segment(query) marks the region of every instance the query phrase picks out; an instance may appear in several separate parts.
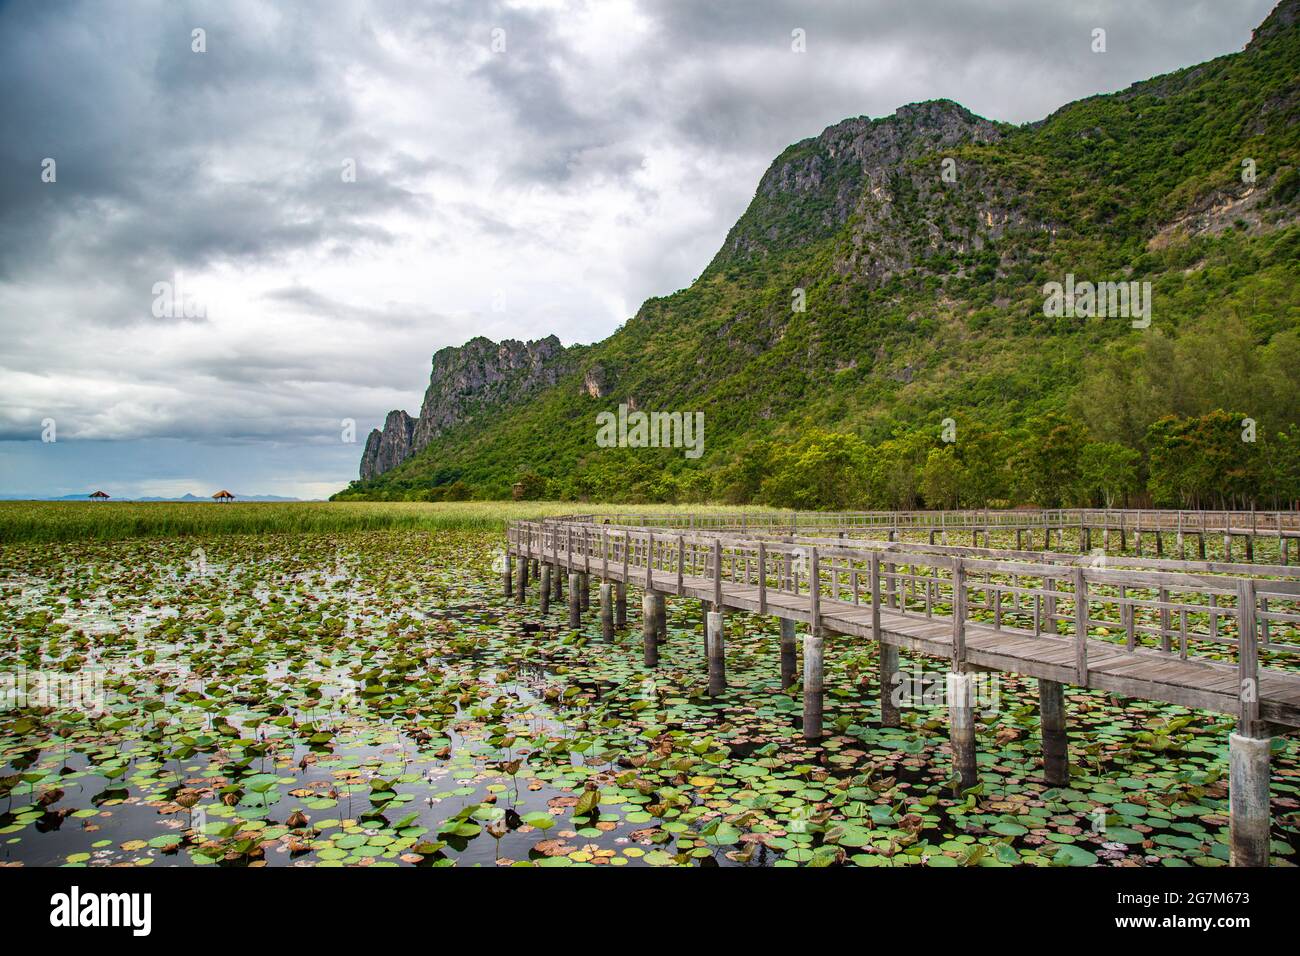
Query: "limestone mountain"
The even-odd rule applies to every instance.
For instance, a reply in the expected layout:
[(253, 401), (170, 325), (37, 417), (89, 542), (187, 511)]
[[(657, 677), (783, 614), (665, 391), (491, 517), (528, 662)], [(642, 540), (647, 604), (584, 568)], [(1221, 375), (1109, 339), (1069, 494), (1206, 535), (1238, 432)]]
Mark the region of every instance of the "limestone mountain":
[[(891, 117), (848, 119), (784, 150), (762, 176), (753, 199), (709, 264), (688, 288), (647, 302), (609, 338), (590, 346), (563, 348), (554, 337), (529, 343), (478, 340), (438, 352), (419, 418), (393, 413), (367, 444), (361, 478), (337, 497), (437, 497), (452, 483), (485, 496), (504, 496), (521, 476), (548, 495), (583, 498), (760, 500), (776, 504), (905, 506), (949, 502), (1096, 500), (1102, 479), (1085, 478), (1085, 461), (1104, 461), (1124, 490), (1166, 500), (1233, 477), (1233, 494), (1300, 496), (1300, 464), (1300, 283), (1300, 0), (1283, 0), (1240, 52), (1064, 106), (1041, 121), (1018, 126), (989, 121), (946, 99), (902, 106)], [(599, 448), (594, 416), (622, 404), (638, 409), (706, 413), (705, 454), (697, 462), (672, 449)], [(1047, 315), (1043, 288), (1068, 276), (1084, 281), (1150, 283), (1153, 321), (1142, 330), (1127, 321)], [(1200, 440), (1215, 410), (1257, 421), (1264, 437), (1242, 461), (1224, 459), (1218, 476), (1165, 473), (1175, 449)]]

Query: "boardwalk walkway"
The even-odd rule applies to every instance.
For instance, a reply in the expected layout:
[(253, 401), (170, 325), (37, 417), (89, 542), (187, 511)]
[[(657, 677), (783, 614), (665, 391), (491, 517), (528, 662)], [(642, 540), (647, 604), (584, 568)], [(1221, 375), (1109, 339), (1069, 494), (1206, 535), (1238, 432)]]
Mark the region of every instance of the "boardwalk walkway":
[[(1300, 536), (1298, 514), (1087, 513), (986, 512), (762, 515), (584, 516), (510, 524), (505, 589), (523, 602), (532, 575), (540, 577), (542, 604), (562, 598), (562, 577), (568, 574), (570, 622), (578, 627), (592, 576), (601, 581), (601, 625), (607, 639), (625, 622), (628, 585), (642, 589), (644, 663), (657, 667), (666, 594), (706, 602), (709, 692), (725, 692), (725, 611), (736, 610), (781, 618), (783, 685), (794, 683), (796, 625), (803, 625), (804, 736), (822, 736), (823, 646), (827, 631), (878, 644), (881, 688), (894, 688), (899, 648), (949, 661), (948, 697), (956, 770), (966, 786), (976, 783), (972, 675), (980, 671), (1014, 672), (1040, 680), (1045, 775), (1052, 784), (1069, 780), (1064, 684), (1232, 714), (1239, 725), (1230, 739), (1232, 856), (1235, 865), (1266, 865), (1268, 856), (1269, 737), (1300, 725), (1300, 569), (1291, 564), (1289, 541)], [(1188, 534), (1225, 536), (1224, 560), (1209, 562), (1105, 553), (1089, 529), (1120, 547), (1120, 537), (1175, 533), (1180, 552)], [(1006, 544), (1038, 529), (1044, 546), (1070, 538), (1086, 554), (932, 544), (955, 529)], [(1244, 536), (1249, 561), (1260, 553), (1264, 534), (1276, 545), (1277, 564), (1232, 562), (1231, 536)], [(882, 694), (882, 723), (897, 725), (897, 706)]]

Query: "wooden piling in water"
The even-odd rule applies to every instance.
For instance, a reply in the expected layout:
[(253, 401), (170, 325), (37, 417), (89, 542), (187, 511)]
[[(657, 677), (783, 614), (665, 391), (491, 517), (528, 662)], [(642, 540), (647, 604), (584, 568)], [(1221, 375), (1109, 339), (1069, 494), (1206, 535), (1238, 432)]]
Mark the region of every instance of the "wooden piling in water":
[(882, 727), (899, 727), (901, 722), (899, 704), (895, 696), (899, 663), (899, 650), (896, 646), (879, 642), (879, 665), (878, 669), (880, 708), (880, 722)]
[(625, 581), (618, 581), (615, 585), (615, 625), (617, 629), (622, 630), (627, 627), (627, 586)]
[(722, 611), (716, 610), (707, 614), (706, 625), (708, 644), (708, 655), (707, 666), (709, 695), (715, 697), (722, 695), (726, 688), (724, 619)]
[(642, 606), (642, 629), (644, 666), (655, 669), (658, 665), (658, 645), (657, 640), (655, 596), (653, 590), (646, 590), (643, 595)]
[(1235, 867), (1263, 867), (1269, 865), (1270, 838), (1271, 825), (1269, 796), (1271, 739), (1265, 737), (1255, 737), (1232, 733), (1229, 743), (1230, 864)]
[(508, 600), (512, 595), (513, 590), (512, 573), (512, 556), (507, 552), (504, 561), (504, 569), (502, 573), (503, 587), (504, 592), (503, 596)]
[(552, 584), (551, 585), (552, 573), (552, 567), (548, 562), (541, 565), (539, 594), (540, 614), (545, 615), (548, 613), (551, 596)]
[(823, 660), (824, 644), (820, 629), (813, 625), (804, 638), (803, 731), (804, 739), (810, 742), (820, 740), (823, 735), (823, 683), (824, 679)]
[(612, 642), (614, 637), (613, 585), (608, 582), (602, 582), (600, 586), (600, 618), (602, 637), (606, 642)]
[(796, 625), (794, 621), (784, 618), (780, 618), (780, 664), (781, 686), (783, 691), (795, 684), (797, 672)]
[(580, 579), (581, 575), (577, 572), (569, 572), (569, 593), (568, 597), (569, 627), (573, 629), (581, 628)]
[(1069, 781), (1068, 737), (1063, 684), (1041, 678), (1039, 682), (1041, 741), (1045, 781), (1053, 786), (1067, 786)]
[(966, 790), (978, 784), (976, 761), (974, 713), (974, 674), (951, 672), (947, 676), (947, 686), (950, 726), (950, 741), (953, 754), (954, 774), (958, 777), (960, 790)]

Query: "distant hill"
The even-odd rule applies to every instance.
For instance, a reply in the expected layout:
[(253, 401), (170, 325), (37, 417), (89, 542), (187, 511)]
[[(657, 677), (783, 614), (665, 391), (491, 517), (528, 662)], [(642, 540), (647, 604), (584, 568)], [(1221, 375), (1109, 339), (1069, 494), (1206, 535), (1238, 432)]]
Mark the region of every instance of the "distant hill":
[[(807, 507), (1094, 503), (1120, 498), (1201, 505), (1300, 500), (1300, 0), (1283, 0), (1240, 52), (1067, 105), (1040, 121), (1017, 127), (987, 120), (946, 99), (902, 106), (891, 117), (848, 119), (786, 149), (772, 164), (715, 257), (688, 289), (647, 301), (625, 325), (599, 344), (565, 348), (553, 336), (533, 342), (475, 340), (438, 353), (419, 416), (396, 409), (366, 443), (360, 475), (337, 499), (506, 497), (517, 481), (525, 495), (602, 500), (723, 500)], [(680, 448), (599, 447), (597, 414), (625, 412), (705, 413), (703, 455), (689, 458)], [(1149, 282), (1148, 317), (1084, 317), (1088, 282), (1123, 283), (1138, 305)], [(1068, 308), (1049, 305), (1051, 283), (1071, 290)], [(1117, 285), (1097, 301), (1122, 305)]]

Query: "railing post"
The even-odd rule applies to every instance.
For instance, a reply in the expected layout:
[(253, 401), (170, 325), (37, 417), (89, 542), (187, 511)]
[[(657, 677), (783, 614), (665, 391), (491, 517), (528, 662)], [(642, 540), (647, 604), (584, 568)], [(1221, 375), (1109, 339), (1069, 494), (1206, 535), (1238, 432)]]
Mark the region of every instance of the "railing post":
[(815, 632), (820, 633), (820, 595), (819, 560), (817, 548), (810, 548), (809, 571), (810, 599), (811, 626)]
[(960, 558), (954, 558), (952, 565), (952, 660), (955, 672), (964, 673), (966, 652), (964, 627), (966, 613), (964, 561)]
[(898, 647), (884, 643), (881, 624), (880, 555), (879, 551), (871, 551), (870, 562), (871, 625), (873, 639), (876, 643), (878, 651), (878, 675), (880, 702), (880, 719), (882, 727), (899, 727), (901, 722), (898, 705), (893, 696), (898, 670)]
[(879, 642), (881, 638), (881, 596), (880, 571), (881, 567), (880, 552), (872, 551), (870, 558), (871, 625), (873, 640)]
[(1238, 733), (1244, 736), (1256, 737), (1260, 728), (1259, 707), (1257, 624), (1256, 601), (1256, 582), (1252, 579), (1242, 579), (1237, 582), (1238, 653), (1239, 693)]
[(652, 569), (653, 563), (653, 533), (647, 532), (646, 545), (645, 590), (653, 590), (653, 585)]
[(1088, 687), (1088, 659), (1087, 638), (1089, 626), (1089, 603), (1087, 583), (1084, 568), (1076, 567), (1073, 572), (1074, 580), (1076, 620), (1075, 629), (1075, 648), (1076, 684), (1081, 687)]
[(677, 595), (682, 596), (684, 589), (684, 571), (685, 551), (684, 538), (679, 534), (677, 537)]

